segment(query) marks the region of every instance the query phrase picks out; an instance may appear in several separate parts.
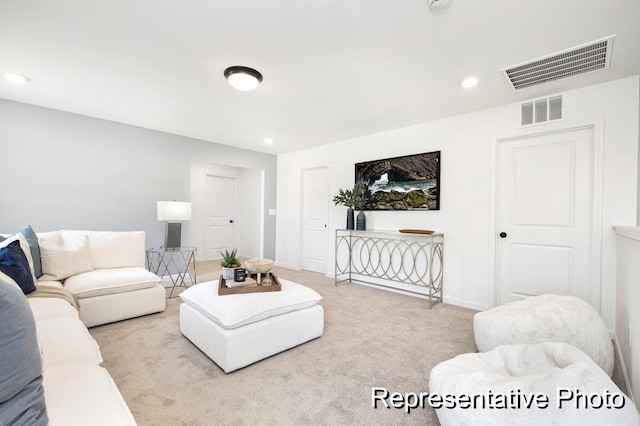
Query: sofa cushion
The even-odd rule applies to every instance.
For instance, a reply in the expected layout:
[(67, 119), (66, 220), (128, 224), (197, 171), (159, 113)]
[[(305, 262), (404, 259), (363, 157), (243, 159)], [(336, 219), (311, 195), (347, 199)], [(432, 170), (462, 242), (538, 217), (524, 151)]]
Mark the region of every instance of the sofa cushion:
[(114, 382), (105, 369), (93, 363), (74, 363), (54, 366), (44, 371), (44, 388), (51, 425), (68, 425), (117, 426), (136, 425), (135, 421)]
[(14, 240), (5, 246), (0, 248), (0, 272), (8, 277), (19, 286), (24, 294), (28, 294), (35, 291), (35, 284), (27, 257), (20, 245), (20, 240)]
[(218, 281), (207, 282), (193, 286), (179, 294), (182, 300), (222, 327), (232, 329), (277, 315), (283, 314), (315, 305), (323, 298), (312, 289), (280, 278), (281, 291), (226, 295), (218, 296)]
[(38, 337), (38, 342), (41, 350), (43, 362), (43, 371), (48, 370), (51, 366), (68, 363), (85, 362), (91, 362), (99, 365), (103, 360), (97, 343), (89, 333), (87, 329), (79, 319), (70, 317), (57, 317), (37, 321), (36, 326)]
[(64, 288), (75, 294), (78, 299), (132, 291), (144, 289), (156, 286), (160, 281), (159, 277), (143, 268), (137, 267), (130, 267), (126, 268), (98, 269), (93, 271), (80, 274), (67, 278), (64, 283)]
[(52, 318), (65, 317), (78, 319), (79, 317), (78, 311), (68, 302), (60, 298), (37, 297), (31, 298), (27, 298), (27, 299), (32, 311), (34, 317), (36, 321)]
[(145, 267), (145, 231), (116, 232), (104, 231), (88, 231), (62, 230), (61, 237), (65, 244), (75, 241), (84, 235), (89, 237), (90, 244), (93, 263), (96, 269), (100, 269), (130, 267)]
[(73, 242), (69, 241), (62, 244), (46, 241), (42, 241), (40, 245), (41, 249), (42, 267), (43, 273), (56, 280), (62, 280), (70, 276), (93, 270), (94, 268), (89, 244), (89, 238), (86, 236), (82, 236)]
[(47, 425), (48, 421), (42, 384), (42, 363), (36, 336), (36, 328), (34, 319), (26, 298), (18, 288), (0, 280), (0, 424), (5, 425), (16, 424)]

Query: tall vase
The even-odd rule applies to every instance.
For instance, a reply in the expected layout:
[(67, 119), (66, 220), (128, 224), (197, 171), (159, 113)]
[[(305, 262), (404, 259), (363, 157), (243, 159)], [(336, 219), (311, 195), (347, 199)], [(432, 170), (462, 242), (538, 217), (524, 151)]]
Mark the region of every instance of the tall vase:
[(354, 211), (353, 209), (349, 207), (347, 211), (347, 218), (346, 229), (349, 230), (354, 230)]
[(361, 210), (358, 214), (356, 218), (356, 230), (358, 230), (362, 231), (366, 230), (366, 217), (363, 211)]

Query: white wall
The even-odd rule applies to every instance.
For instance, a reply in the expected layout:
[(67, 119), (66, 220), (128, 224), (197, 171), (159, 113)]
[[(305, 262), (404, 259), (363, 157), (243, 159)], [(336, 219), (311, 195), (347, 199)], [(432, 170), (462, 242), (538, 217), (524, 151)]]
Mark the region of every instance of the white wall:
[[(160, 200), (190, 201), (190, 170), (192, 160), (265, 171), (265, 209), (261, 212), (265, 222), (264, 255), (272, 258), (275, 254), (275, 217), (266, 215), (269, 208), (276, 208), (276, 156), (270, 155), (142, 128), (0, 99), (0, 180), (0, 232), (13, 232), (30, 223), (38, 233), (59, 229), (125, 230), (145, 230), (147, 247), (162, 245), (164, 237), (164, 224), (156, 220), (156, 202)], [(183, 223), (183, 245), (190, 245), (190, 222)]]
[[(617, 235), (617, 262), (616, 317), (615, 326), (616, 340), (619, 352), (622, 356), (630, 386), (636, 399), (640, 392), (640, 311), (639, 307), (640, 301), (640, 262), (640, 227), (616, 227)], [(636, 406), (640, 405), (640, 400), (635, 399)]]
[[(497, 137), (517, 131), (519, 120), (519, 104), (504, 106), (291, 153), (278, 156), (278, 202), (276, 260), (279, 265), (300, 268), (300, 191), (301, 169), (327, 165), (330, 178), (329, 186), (331, 197), (341, 188), (352, 187), (354, 179), (354, 164), (362, 161), (441, 150), (441, 211), (391, 212), (367, 212), (367, 228), (374, 229), (426, 228), (445, 232), (445, 302), (486, 310), (494, 304), (494, 285), (490, 278), (494, 260), (491, 246), (496, 237), (489, 232), (495, 219), (492, 215), (492, 174), (495, 169), (495, 160), (492, 154)], [(564, 99), (566, 123), (603, 122), (603, 144), (602, 281), (601, 312), (608, 325), (613, 329), (615, 304), (615, 240), (611, 224), (616, 223), (634, 223), (636, 216), (638, 141), (638, 94), (639, 78), (634, 77), (567, 92)], [(344, 227), (345, 208), (334, 206), (329, 198), (330, 225), (327, 275), (333, 275), (334, 229)]]
[(238, 233), (238, 255), (242, 257), (251, 258), (259, 258), (263, 257), (260, 249), (260, 229), (262, 225), (259, 219), (263, 219), (259, 213), (261, 211), (262, 187), (262, 171), (249, 169), (240, 169), (238, 184), (238, 197), (240, 209), (238, 213), (239, 230)]

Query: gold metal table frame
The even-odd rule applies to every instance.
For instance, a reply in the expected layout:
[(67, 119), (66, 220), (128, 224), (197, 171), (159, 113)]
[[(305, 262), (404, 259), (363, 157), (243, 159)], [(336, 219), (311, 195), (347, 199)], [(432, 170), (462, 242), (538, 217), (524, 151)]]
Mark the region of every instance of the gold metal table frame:
[[(424, 234), (409, 234), (392, 231), (358, 231), (337, 229), (335, 240), (335, 285), (342, 282), (355, 280), (372, 285), (387, 287), (406, 292), (428, 296), (430, 309), (435, 299), (442, 303), (443, 297), (444, 233)], [(387, 284), (384, 281), (406, 284), (426, 288), (426, 293)]]

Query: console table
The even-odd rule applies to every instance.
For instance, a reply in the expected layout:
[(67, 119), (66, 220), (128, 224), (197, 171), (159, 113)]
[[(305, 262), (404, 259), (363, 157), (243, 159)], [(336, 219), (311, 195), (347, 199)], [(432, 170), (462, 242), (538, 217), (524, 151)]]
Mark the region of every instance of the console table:
[(354, 280), (374, 285), (392, 288), (412, 293), (428, 296), (430, 309), (435, 298), (442, 303), (444, 234), (440, 233), (426, 234), (414, 234), (377, 230), (358, 231), (337, 229), (335, 241), (335, 285), (341, 282)]
[[(173, 248), (157, 247), (146, 250), (146, 256), (148, 270), (158, 275), (161, 279), (168, 275), (172, 284), (171, 291), (168, 297), (171, 298), (176, 287), (181, 287), (188, 288), (187, 284), (194, 285), (196, 281), (195, 256), (197, 249), (193, 247), (181, 247)], [(176, 271), (178, 275), (173, 275), (171, 271)], [(190, 266), (193, 268), (193, 276), (191, 271)], [(185, 281), (188, 276), (189, 282)]]

